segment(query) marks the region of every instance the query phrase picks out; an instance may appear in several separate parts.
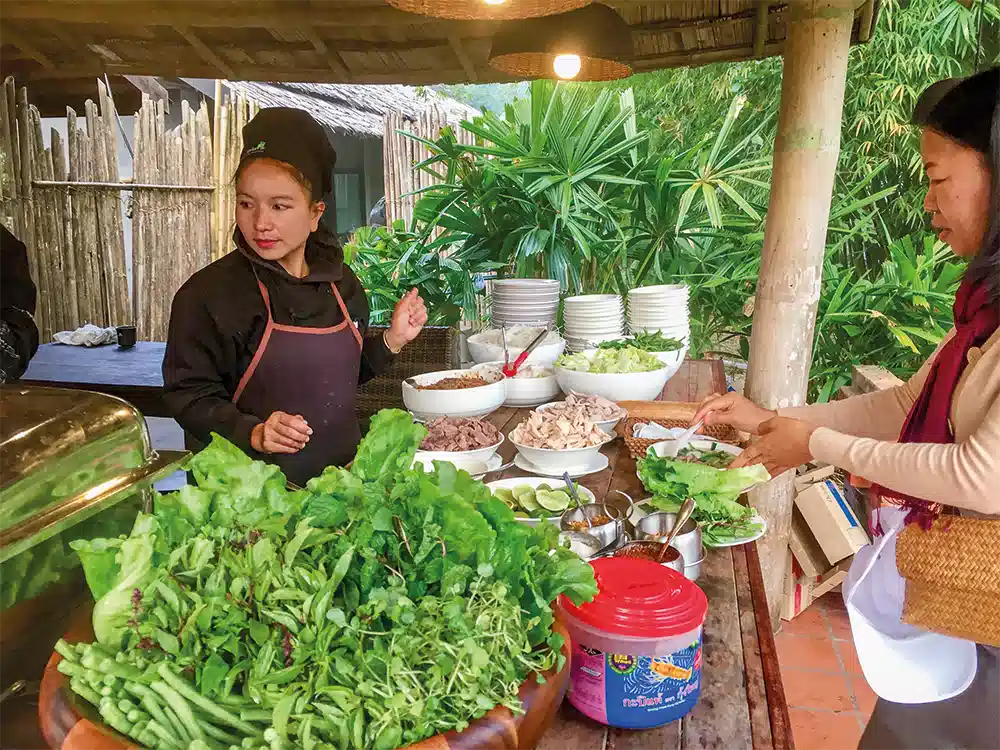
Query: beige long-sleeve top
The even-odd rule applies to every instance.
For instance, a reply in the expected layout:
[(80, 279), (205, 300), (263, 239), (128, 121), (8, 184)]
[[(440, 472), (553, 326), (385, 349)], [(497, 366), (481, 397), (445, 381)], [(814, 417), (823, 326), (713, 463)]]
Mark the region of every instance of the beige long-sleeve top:
[[(1000, 334), (999, 330), (980, 348), (972, 348), (968, 354), (968, 364), (958, 384), (952, 404), (951, 421), (955, 440), (953, 444), (896, 443), (908, 412), (921, 390), (938, 349), (909, 381), (897, 387), (824, 404), (777, 410), (781, 416), (801, 419), (818, 426), (809, 443), (814, 457), (888, 488), (930, 501), (989, 515), (1000, 514)], [(941, 346), (955, 334), (951, 331)]]

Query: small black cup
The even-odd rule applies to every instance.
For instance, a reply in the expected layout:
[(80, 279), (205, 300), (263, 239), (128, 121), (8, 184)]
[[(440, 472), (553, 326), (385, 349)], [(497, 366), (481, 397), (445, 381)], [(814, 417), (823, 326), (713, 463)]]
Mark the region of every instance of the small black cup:
[(118, 346), (123, 349), (128, 349), (134, 347), (136, 343), (136, 326), (127, 325), (125, 326), (118, 326), (116, 329), (118, 342)]

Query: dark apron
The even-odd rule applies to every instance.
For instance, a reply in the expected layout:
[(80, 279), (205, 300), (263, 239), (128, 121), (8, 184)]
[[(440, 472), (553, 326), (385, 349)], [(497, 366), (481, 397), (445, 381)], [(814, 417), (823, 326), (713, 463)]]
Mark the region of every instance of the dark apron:
[(977, 648), (977, 672), (973, 682), (966, 691), (948, 700), (926, 704), (898, 704), (879, 698), (858, 746), (859, 750), (997, 750), (1000, 746), (1000, 717), (997, 710), (1000, 705), (1000, 649), (980, 644)]
[(258, 278), (257, 282), (268, 314), (266, 330), (250, 364), (240, 381), (232, 400), (243, 411), (265, 421), (275, 410), (302, 416), (313, 431), (309, 441), (303, 449), (294, 454), (268, 454), (257, 457), (280, 467), (289, 481), (301, 486), (331, 465), (345, 465), (353, 459), (360, 437), (356, 408), (362, 340), (334, 283), (329, 284), (344, 317), (344, 323), (326, 329), (275, 324), (267, 290)]

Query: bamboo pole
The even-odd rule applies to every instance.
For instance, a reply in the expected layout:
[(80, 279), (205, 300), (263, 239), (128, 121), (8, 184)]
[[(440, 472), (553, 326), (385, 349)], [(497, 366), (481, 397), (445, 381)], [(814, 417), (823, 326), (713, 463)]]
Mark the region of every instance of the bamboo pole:
[[(779, 118), (775, 144), (770, 197), (755, 306), (746, 391), (748, 397), (768, 408), (795, 406), (805, 401), (833, 184), (840, 145), (840, 131), (848, 56), (855, 4), (854, 0), (804, 0), (790, 5)], [(792, 512), (793, 478), (789, 472), (751, 493), (752, 502), (768, 522), (768, 534), (757, 543), (773, 625), (777, 625)]]
[(0, 149), (3, 153), (3, 192), (2, 197), (3, 209), (9, 230), (17, 236), (20, 232), (20, 210), (19, 199), (20, 195), (18, 161), (16, 154), (16, 128), (15, 91), (12, 77), (8, 77), (0, 90)]
[[(20, 239), (26, 246), (31, 274), (37, 289), (40, 284), (34, 224), (34, 199), (31, 183), (34, 176), (32, 163), (31, 130), (29, 123), (29, 108), (26, 88), (22, 87), (17, 94), (17, 154), (19, 162), (18, 167), (21, 177), (22, 194), (21, 211), (23, 222)], [(44, 305), (39, 302), (36, 306), (35, 321), (43, 341), (45, 339), (44, 333), (47, 322), (45, 316)]]
[[(64, 325), (71, 329), (78, 328), (82, 321), (77, 288), (79, 279), (77, 270), (74, 243), (72, 203), (68, 190), (62, 190), (56, 198), (61, 227), (59, 239), (64, 268), (66, 276), (65, 286), (67, 295), (66, 318)], [(53, 167), (53, 175), (56, 180), (67, 180), (67, 160), (65, 148), (61, 136), (54, 127), (51, 131), (51, 148)]]
[[(139, 340), (147, 340), (148, 324), (145, 315), (145, 309), (148, 304), (146, 286), (149, 282), (146, 266), (147, 259), (143, 226), (145, 219), (144, 195), (141, 188), (133, 190), (132, 199), (132, 276), (133, 282), (132, 305), (132, 316)], [(140, 108), (136, 113), (133, 136), (134, 150), (132, 172), (133, 180), (141, 185), (145, 179), (145, 162), (148, 145), (145, 130), (145, 122), (149, 108), (150, 97), (144, 92)]]
[[(106, 200), (109, 208), (110, 222), (106, 227), (109, 244), (109, 255), (110, 287), (113, 291), (112, 299), (113, 325), (123, 325), (132, 323), (123, 235), (124, 231), (120, 193), (109, 191)], [(98, 87), (101, 110), (101, 123), (104, 141), (102, 145), (105, 156), (105, 167), (104, 180), (118, 182), (120, 177), (119, 173), (117, 148), (118, 140), (118, 118), (113, 99), (103, 81), (98, 80)]]

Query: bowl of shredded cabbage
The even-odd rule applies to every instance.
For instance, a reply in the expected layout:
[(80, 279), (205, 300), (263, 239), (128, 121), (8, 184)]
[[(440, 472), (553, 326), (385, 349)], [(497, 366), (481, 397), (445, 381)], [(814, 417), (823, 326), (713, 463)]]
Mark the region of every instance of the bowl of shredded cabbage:
[(560, 356), (555, 362), (556, 378), (561, 389), (565, 392), (602, 396), (612, 401), (631, 400), (653, 400), (659, 395), (668, 379), (675, 373), (677, 368), (667, 365), (651, 353), (635, 347), (628, 346), (618, 349), (601, 349)]

